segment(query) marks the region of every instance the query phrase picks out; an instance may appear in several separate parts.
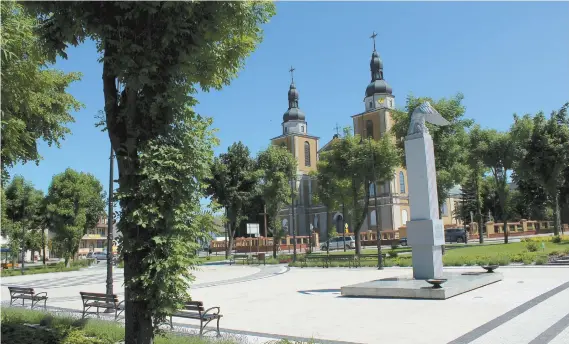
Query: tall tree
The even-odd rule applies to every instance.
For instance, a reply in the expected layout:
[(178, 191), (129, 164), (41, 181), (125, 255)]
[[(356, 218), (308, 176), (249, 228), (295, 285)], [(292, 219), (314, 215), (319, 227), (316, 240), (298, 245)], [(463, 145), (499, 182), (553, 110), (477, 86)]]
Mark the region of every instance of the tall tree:
[(9, 240), (9, 245), (15, 259), (15, 252), (22, 252), (22, 254), (29, 249), (37, 250), (37, 232), (41, 232), (40, 227), (42, 224), (42, 204), (44, 196), (42, 191), (36, 189), (31, 182), (27, 181), (21, 176), (15, 176), (4, 191), (6, 200), (5, 206), (5, 221), (2, 225), (2, 230)]
[(291, 184), (296, 176), (297, 162), (290, 152), (285, 148), (280, 146), (271, 145), (265, 150), (259, 153), (257, 160), (257, 167), (260, 178), (259, 189), (266, 204), (267, 220), (269, 229), (272, 233), (273, 241), (273, 257), (276, 258), (277, 252), (277, 245), (284, 234), (281, 223), (278, 220), (278, 213), (291, 203), (291, 197), (295, 197), (295, 191), (291, 191)]
[(256, 192), (257, 176), (255, 162), (250, 156), (250, 151), (242, 142), (238, 142), (231, 145), (228, 149), (227, 153), (223, 153), (218, 157), (215, 158), (211, 167), (211, 177), (207, 179), (207, 192), (216, 202), (227, 210), (227, 214), (229, 229), (228, 234), (229, 244), (226, 250), (226, 258), (233, 249), (233, 244), (236, 231), (243, 221), (247, 220), (247, 210), (251, 205)]
[(560, 211), (561, 195), (561, 191), (566, 183), (566, 174), (569, 164), (569, 117), (567, 113), (569, 103), (565, 103), (560, 110), (553, 112), (548, 120), (542, 113), (535, 116), (533, 122), (533, 130), (530, 138), (526, 143), (524, 155), (519, 164), (518, 174), (521, 179), (537, 184), (543, 188), (553, 209), (554, 217), (554, 234), (558, 235), (561, 228)]
[[(392, 130), (398, 140), (398, 147), (403, 152), (404, 146), (404, 141), (410, 122), (410, 118), (415, 108), (425, 101), (429, 101), (436, 110), (446, 119), (450, 122), (450, 125), (440, 127), (427, 124), (434, 143), (434, 152), (436, 164), (438, 194), (440, 206), (448, 197), (449, 191), (456, 185), (462, 183), (466, 175), (467, 171), (466, 158), (467, 160), (467, 149), (469, 141), (466, 129), (472, 125), (474, 121), (464, 118), (465, 108), (462, 104), (463, 95), (459, 93), (452, 98), (448, 99), (443, 98), (437, 101), (427, 97), (420, 97), (408, 96), (404, 110), (394, 110), (392, 116), (394, 123)], [(403, 153), (402, 164), (405, 166), (405, 161)]]
[(504, 238), (504, 242), (508, 243), (509, 237), (509, 233), (507, 225), (509, 215), (508, 210), (508, 205), (510, 201), (509, 175), (512, 171), (514, 164), (516, 153), (516, 146), (514, 141), (510, 132), (501, 132), (494, 130), (488, 130), (485, 135), (486, 145), (483, 157), (483, 161), (485, 166), (490, 169), (494, 182), (499, 201), (501, 212), (502, 210), (501, 219), (503, 224)]
[(56, 234), (56, 240), (61, 250), (65, 260), (65, 264), (69, 265), (70, 259), (77, 253), (82, 236), (90, 229), (94, 228), (99, 220), (104, 214), (105, 202), (105, 194), (101, 183), (93, 175), (80, 172), (68, 168), (62, 173), (54, 176), (50, 185), (46, 199), (46, 215), (48, 228)]
[(71, 83), (80, 79), (80, 73), (65, 73), (50, 66), (55, 61), (43, 47), (34, 31), (38, 28), (37, 20), (23, 10), (22, 5), (14, 1), (4, 1), (0, 3), (2, 22), (0, 53), (2, 67), (1, 110), (1, 126), (2, 130), (1, 147), (1, 159), (2, 179), (7, 180), (9, 168), (19, 162), (24, 163), (30, 161), (38, 162), (42, 159), (37, 148), (37, 141), (41, 139), (49, 144), (59, 146), (60, 142), (70, 131), (66, 125), (74, 120), (70, 112), (80, 110), (81, 104), (65, 90)]
[[(179, 279), (187, 273), (187, 257), (191, 257), (193, 250), (186, 236), (195, 236), (200, 230), (193, 225), (192, 217), (200, 215), (195, 211), (205, 191), (202, 184), (209, 168), (211, 139), (207, 126), (210, 122), (193, 111), (196, 89), (220, 88), (234, 78), (263, 36), (260, 25), (267, 22), (274, 13), (274, 4), (265, 2), (37, 2), (24, 4), (39, 13), (47, 44), (64, 57), (67, 44), (76, 45), (88, 37), (96, 40), (103, 66), (103, 87), (106, 123), (110, 140), (117, 157), (119, 189), (117, 195), (121, 210), (119, 229), (123, 236), (122, 249), (125, 265), (125, 344), (147, 344), (153, 342), (155, 330), (175, 308), (179, 308), (187, 295), (188, 281)], [(141, 192), (140, 185), (150, 186)]]
[(359, 135), (353, 136), (347, 129), (343, 138), (332, 142), (329, 150), (321, 154), (318, 166), (319, 172), (330, 177), (337, 182), (348, 181), (349, 185), (348, 194), (351, 199), (350, 209), (352, 226), (356, 239), (356, 253), (360, 254), (361, 242), (359, 234), (369, 211), (370, 185), (375, 182), (379, 184), (389, 181), (393, 178), (395, 168), (401, 159), (390, 135), (385, 135), (379, 140), (364, 140)]
[(487, 149), (486, 145), (487, 143), (486, 139), (487, 133), (477, 125), (469, 131), (468, 136), (466, 156), (466, 164), (469, 170), (466, 175), (468, 180), (467, 183), (471, 183), (471, 190), (473, 191), (472, 198), (474, 201), (474, 207), (473, 212), (476, 216), (479, 230), (479, 242), (484, 243), (484, 224), (482, 211), (481, 192), (482, 177), (484, 176), (486, 168), (483, 162), (484, 154)]

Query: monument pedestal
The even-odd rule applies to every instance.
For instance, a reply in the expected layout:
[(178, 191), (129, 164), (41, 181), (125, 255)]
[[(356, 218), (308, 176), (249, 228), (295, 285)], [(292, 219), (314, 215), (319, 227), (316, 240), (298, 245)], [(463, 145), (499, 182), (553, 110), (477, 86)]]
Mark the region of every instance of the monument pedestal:
[(387, 298), (418, 299), (431, 299), (442, 300), (503, 280), (502, 274), (498, 273), (477, 272), (457, 273), (448, 272), (441, 276), (447, 280), (440, 289), (435, 289), (424, 280), (414, 279), (409, 276), (382, 279), (351, 285), (341, 287), (341, 295), (346, 297)]
[(418, 279), (425, 279), (442, 278), (443, 273), (442, 250), (441, 246), (445, 244), (444, 239), (444, 228), (442, 220), (436, 219), (431, 220), (414, 220), (407, 222), (407, 227), (408, 243), (412, 249), (413, 278)]

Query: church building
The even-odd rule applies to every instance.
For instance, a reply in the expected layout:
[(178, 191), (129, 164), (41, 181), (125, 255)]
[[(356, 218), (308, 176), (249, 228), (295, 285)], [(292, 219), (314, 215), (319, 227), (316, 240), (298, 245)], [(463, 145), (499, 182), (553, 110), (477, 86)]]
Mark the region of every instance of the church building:
[[(298, 191), (293, 210), (290, 206), (281, 211), (280, 216), (283, 227), (288, 234), (292, 236), (292, 227), (296, 228), (297, 235), (309, 235), (311, 229), (320, 234), (320, 240), (326, 240), (329, 226), (335, 227), (338, 233), (342, 233), (344, 224), (342, 209), (326, 209), (324, 205), (314, 204), (312, 191), (316, 182), (308, 175), (312, 171), (316, 171), (319, 153), (327, 149), (331, 141), (320, 148), (318, 137), (309, 134), (309, 129), (305, 114), (299, 107), (299, 92), (296, 87), (293, 75), (288, 94), (288, 110), (283, 114), (282, 134), (272, 139), (272, 144), (285, 146), (297, 161), (297, 169), (295, 187)], [(389, 85), (384, 78), (382, 61), (375, 47), (375, 33), (373, 34), (374, 46), (370, 63), (371, 80), (365, 91), (363, 111), (352, 116), (354, 134), (378, 140), (390, 130), (393, 124), (391, 113), (395, 108), (395, 98)], [(391, 181), (377, 187), (377, 198), (373, 193), (373, 184), (370, 189), (370, 198), (368, 215), (362, 227), (362, 232), (377, 229), (375, 206), (376, 201), (379, 214), (379, 229), (383, 232), (398, 231), (404, 227), (410, 216), (406, 169), (397, 167)], [(453, 223), (452, 212), (443, 212), (443, 220), (445, 224)], [(340, 139), (336, 133), (332, 140)], [(349, 232), (354, 230), (348, 222)], [(295, 71), (291, 66), (291, 74)]]

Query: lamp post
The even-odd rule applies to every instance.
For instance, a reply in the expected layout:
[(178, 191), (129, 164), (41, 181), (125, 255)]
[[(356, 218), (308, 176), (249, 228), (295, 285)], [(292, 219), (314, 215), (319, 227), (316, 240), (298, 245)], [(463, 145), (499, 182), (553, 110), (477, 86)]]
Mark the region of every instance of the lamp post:
[(114, 157), (112, 145), (111, 144), (110, 159), (110, 165), (109, 188), (108, 208), (107, 229), (107, 267), (106, 290), (106, 295), (113, 295), (113, 229), (113, 196), (114, 182), (113, 178), (114, 170)]
[(292, 220), (291, 222), (293, 238), (293, 262), (296, 262), (297, 247), (296, 244), (296, 235), (295, 216), (295, 203), (294, 205), (295, 197), (295, 192), (294, 194), (296, 183), (296, 177), (291, 175), (291, 204)]
[(381, 249), (381, 236), (379, 222), (379, 217), (377, 203), (377, 183), (375, 171), (375, 157), (371, 149), (372, 148), (371, 143), (371, 139), (369, 136), (368, 139), (370, 146), (370, 152), (372, 156), (372, 173), (374, 181), (373, 183), (374, 197), (374, 207), (376, 222), (376, 234), (377, 238), (378, 258), (378, 270), (383, 270), (383, 261)]

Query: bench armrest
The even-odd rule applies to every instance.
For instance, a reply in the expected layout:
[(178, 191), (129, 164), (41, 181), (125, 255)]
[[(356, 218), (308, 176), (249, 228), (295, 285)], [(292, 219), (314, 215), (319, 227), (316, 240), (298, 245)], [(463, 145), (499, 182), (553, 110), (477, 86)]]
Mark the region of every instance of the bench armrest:
[(121, 301), (116, 305), (117, 309), (122, 309), (124, 308), (124, 304), (125, 300)]
[(44, 295), (47, 299), (47, 292), (41, 292), (33, 295), (35, 296), (33, 297), (39, 297), (37, 296), (43, 297)]
[(217, 312), (214, 312), (211, 314), (215, 315), (219, 315), (220, 313), (220, 307), (212, 307), (208, 309), (203, 312), (203, 316), (204, 316), (209, 313), (212, 309), (213, 310), (217, 309)]

